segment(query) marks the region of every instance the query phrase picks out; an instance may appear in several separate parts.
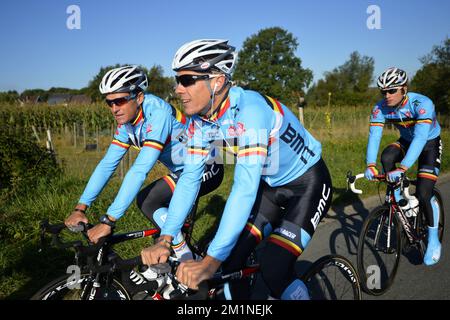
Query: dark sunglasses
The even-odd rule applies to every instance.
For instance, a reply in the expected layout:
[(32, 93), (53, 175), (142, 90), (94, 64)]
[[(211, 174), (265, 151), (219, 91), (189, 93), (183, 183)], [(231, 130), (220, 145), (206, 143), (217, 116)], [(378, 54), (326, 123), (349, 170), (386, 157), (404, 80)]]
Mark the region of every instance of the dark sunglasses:
[(110, 107), (114, 106), (112, 105), (114, 104), (119, 107), (124, 105), (130, 101), (136, 98), (136, 94), (132, 94), (127, 96), (114, 99), (110, 100), (109, 99), (105, 99), (105, 101), (108, 105)]
[(392, 89), (384, 90), (380, 90), (381, 94), (384, 96), (388, 95), (386, 94), (388, 93), (392, 95), (393, 94), (397, 93), (399, 89), (400, 88), (394, 88)]
[(176, 76), (175, 75), (175, 79), (177, 84), (181, 84), (183, 87), (187, 87), (193, 85), (199, 80), (205, 80), (211, 78), (211, 76), (209, 75), (194, 75), (184, 74), (186, 75)]

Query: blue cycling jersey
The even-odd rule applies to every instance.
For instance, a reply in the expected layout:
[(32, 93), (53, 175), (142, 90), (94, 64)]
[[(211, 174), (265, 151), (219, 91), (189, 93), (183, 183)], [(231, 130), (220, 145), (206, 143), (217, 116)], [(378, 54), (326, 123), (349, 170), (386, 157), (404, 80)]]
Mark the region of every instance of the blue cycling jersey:
[(205, 163), (218, 152), (218, 148), (224, 148), (236, 155), (236, 162), (233, 186), (225, 207), (217, 233), (208, 250), (208, 255), (222, 261), (228, 257), (247, 221), (254, 203), (261, 178), (274, 187), (284, 185), (297, 178), (321, 159), (321, 144), (312, 137), (288, 108), (273, 98), (238, 87), (231, 87), (227, 97), (209, 120), (199, 116), (193, 116), (188, 126), (187, 154), (184, 161), (184, 168), (170, 204), (168, 217), (162, 229), (162, 234), (174, 236), (178, 233), (196, 198), (200, 185)]
[(144, 101), (135, 120), (123, 125), (119, 125), (115, 133), (114, 138), (107, 152), (94, 171), (81, 197), (79, 202), (90, 206), (104, 187), (117, 167), (127, 150), (132, 146), (140, 150), (139, 154), (124, 179), (115, 200), (107, 210), (107, 214), (116, 219), (120, 218), (136, 196), (147, 175), (157, 160), (163, 163), (170, 171), (175, 172), (183, 168), (182, 161), (186, 139), (185, 132), (187, 120), (183, 114), (165, 101), (151, 94), (145, 94)]
[(381, 139), (383, 128), (386, 123), (391, 123), (400, 130), (400, 137), (411, 143), (406, 154), (400, 165), (406, 169), (412, 166), (419, 157), (427, 141), (434, 139), (440, 135), (441, 128), (436, 118), (436, 114), (434, 104), (428, 97), (415, 93), (409, 92), (406, 96), (404, 100), (399, 107), (392, 108), (387, 106), (384, 100), (380, 101), (373, 109), (370, 119), (370, 129), (366, 160), (367, 164), (375, 164)]

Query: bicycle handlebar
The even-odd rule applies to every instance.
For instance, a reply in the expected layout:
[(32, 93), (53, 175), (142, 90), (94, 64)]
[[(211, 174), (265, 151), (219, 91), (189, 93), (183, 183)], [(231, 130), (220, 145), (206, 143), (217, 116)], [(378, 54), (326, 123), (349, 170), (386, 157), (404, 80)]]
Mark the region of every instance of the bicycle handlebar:
[[(360, 189), (355, 188), (355, 182), (360, 179), (365, 177), (363, 173), (358, 174), (355, 176), (353, 176), (351, 171), (350, 170), (347, 174), (347, 182), (349, 187), (353, 193), (357, 194), (361, 194), (364, 192)], [(400, 178), (401, 189), (403, 190), (403, 194), (406, 199), (409, 200), (415, 199), (415, 197), (410, 195), (409, 189), (410, 180), (404, 175)], [(388, 181), (386, 175), (380, 174), (381, 175), (376, 175), (374, 176), (375, 180), (380, 181), (385, 181), (389, 183), (393, 183)]]

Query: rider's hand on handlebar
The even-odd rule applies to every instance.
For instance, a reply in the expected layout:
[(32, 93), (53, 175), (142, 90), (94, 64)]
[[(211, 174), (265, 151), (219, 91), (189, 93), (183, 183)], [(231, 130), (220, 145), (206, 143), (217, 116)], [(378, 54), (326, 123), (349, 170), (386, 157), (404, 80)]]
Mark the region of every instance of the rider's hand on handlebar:
[(198, 286), (201, 281), (206, 280), (212, 278), (214, 274), (221, 265), (221, 261), (218, 260), (210, 256), (206, 256), (205, 258), (200, 261), (189, 260), (181, 263), (178, 268), (176, 274), (177, 280), (192, 289), (197, 290)]
[(377, 170), (376, 165), (368, 165), (365, 171), (364, 175), (366, 179), (371, 181), (376, 180), (376, 176), (379, 175), (378, 168)]
[(67, 227), (76, 226), (80, 223), (78, 222), (83, 222), (86, 224), (88, 223), (88, 219), (86, 216), (86, 215), (79, 211), (73, 211), (69, 217), (67, 218), (66, 218), (65, 222), (64, 222)]
[(111, 227), (108, 225), (101, 223), (99, 224), (98, 224), (94, 227), (88, 230), (87, 235), (88, 233), (89, 240), (95, 244), (99, 241), (99, 239), (108, 235), (111, 233)]
[(170, 248), (170, 244), (171, 238), (164, 238), (167, 236), (163, 236), (158, 239), (157, 243), (150, 247), (146, 248), (141, 251), (141, 255), (143, 264), (148, 265), (152, 265), (160, 263), (165, 263), (168, 259), (171, 254)]
[(402, 176), (404, 175), (405, 171), (403, 168), (398, 168), (395, 170), (391, 171), (387, 173), (387, 180), (390, 182), (395, 182), (399, 181)]

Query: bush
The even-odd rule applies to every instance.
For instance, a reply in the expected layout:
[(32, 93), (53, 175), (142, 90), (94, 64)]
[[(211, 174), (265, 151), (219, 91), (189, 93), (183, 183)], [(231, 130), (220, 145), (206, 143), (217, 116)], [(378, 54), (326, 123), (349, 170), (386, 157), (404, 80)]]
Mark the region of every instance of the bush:
[(59, 176), (61, 169), (57, 163), (54, 155), (36, 143), (31, 134), (23, 130), (19, 132), (14, 129), (7, 128), (0, 132), (0, 191), (2, 195), (25, 191), (35, 187), (39, 181), (44, 179), (48, 180)]

